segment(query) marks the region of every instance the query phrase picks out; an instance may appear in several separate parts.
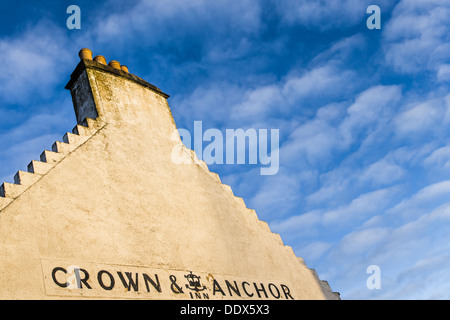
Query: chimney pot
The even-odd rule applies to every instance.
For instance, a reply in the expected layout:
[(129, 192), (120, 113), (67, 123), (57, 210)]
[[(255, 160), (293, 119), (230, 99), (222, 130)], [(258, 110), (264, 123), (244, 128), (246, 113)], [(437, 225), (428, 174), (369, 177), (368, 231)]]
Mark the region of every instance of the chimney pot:
[(115, 60), (111, 60), (108, 65), (109, 66), (114, 68), (117, 69), (121, 70), (120, 64), (119, 62)]
[(85, 59), (90, 60), (92, 60), (92, 52), (91, 50), (87, 48), (84, 48), (79, 51), (79, 56), (81, 60)]
[(96, 55), (98, 56), (94, 57), (94, 61), (95, 61), (104, 65), (108, 65), (107, 64), (105, 57), (100, 55)]
[(127, 67), (128, 66), (122, 65), (120, 67), (122, 71), (129, 73), (129, 71)]

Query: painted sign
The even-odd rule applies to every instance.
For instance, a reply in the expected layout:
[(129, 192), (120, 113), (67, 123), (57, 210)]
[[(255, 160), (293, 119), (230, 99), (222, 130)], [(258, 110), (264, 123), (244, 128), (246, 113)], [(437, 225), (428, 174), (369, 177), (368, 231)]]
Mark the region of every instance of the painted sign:
[(187, 270), (178, 270), (158, 269), (140, 266), (87, 263), (76, 263), (58, 260), (41, 259), (44, 277), (45, 288), (47, 295), (66, 296), (81, 296), (92, 297), (144, 299), (261, 299), (269, 299), (290, 300), (295, 298), (290, 285), (284, 281), (254, 279), (250, 277), (243, 277), (231, 275), (223, 275)]

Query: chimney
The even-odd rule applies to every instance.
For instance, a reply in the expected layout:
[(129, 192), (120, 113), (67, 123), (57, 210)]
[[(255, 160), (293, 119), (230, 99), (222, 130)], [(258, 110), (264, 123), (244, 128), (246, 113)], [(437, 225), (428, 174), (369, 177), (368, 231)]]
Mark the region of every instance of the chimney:
[(155, 86), (140, 78), (130, 73), (127, 67), (116, 60), (112, 60), (107, 64), (104, 56), (98, 55), (93, 59), (91, 50), (84, 48), (79, 51), (80, 61), (71, 75), (70, 79), (65, 88), (71, 92), (77, 123), (81, 125), (86, 118), (99, 119), (106, 123), (134, 123), (147, 121), (151, 127), (156, 129), (156, 124), (160, 123), (159, 130), (169, 126), (171, 131), (175, 125), (167, 101), (168, 96)]

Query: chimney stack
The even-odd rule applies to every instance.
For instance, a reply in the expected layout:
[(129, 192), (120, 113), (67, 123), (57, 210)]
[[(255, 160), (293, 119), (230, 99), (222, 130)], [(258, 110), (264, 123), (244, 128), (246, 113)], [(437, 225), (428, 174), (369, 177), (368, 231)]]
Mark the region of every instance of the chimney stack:
[[(71, 92), (77, 121), (80, 125), (86, 117), (95, 119), (99, 118), (107, 122), (114, 121), (131, 121), (123, 119), (129, 115), (129, 111), (146, 113), (149, 109), (140, 109), (136, 106), (129, 110), (130, 101), (134, 100), (137, 96), (142, 94), (142, 87), (149, 90), (148, 94), (158, 100), (161, 105), (167, 105), (167, 101), (168, 95), (164, 93), (158, 88), (142, 79), (130, 73), (127, 66), (123, 65), (117, 60), (110, 60), (109, 64), (103, 55), (96, 55), (93, 59), (93, 54), (91, 50), (87, 48), (83, 48), (79, 52), (80, 61), (66, 86)], [(145, 101), (141, 105), (149, 105), (150, 101)], [(139, 117), (134, 116), (133, 120)]]

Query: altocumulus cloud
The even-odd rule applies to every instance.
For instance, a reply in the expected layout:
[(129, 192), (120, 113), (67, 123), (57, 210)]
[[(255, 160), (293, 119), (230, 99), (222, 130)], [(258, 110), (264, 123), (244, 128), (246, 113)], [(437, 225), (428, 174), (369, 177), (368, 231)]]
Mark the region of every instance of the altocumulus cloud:
[(22, 103), (36, 96), (48, 98), (53, 92), (52, 90), (62, 76), (71, 69), (63, 63), (68, 61), (70, 56), (68, 50), (64, 49), (68, 40), (64, 35), (60, 28), (56, 28), (52, 22), (43, 20), (35, 25), (30, 26), (21, 33), (13, 37), (2, 37), (0, 40), (0, 54), (2, 57), (2, 72), (0, 76), (0, 80), (3, 84), (0, 88), (0, 95), (4, 103)]

